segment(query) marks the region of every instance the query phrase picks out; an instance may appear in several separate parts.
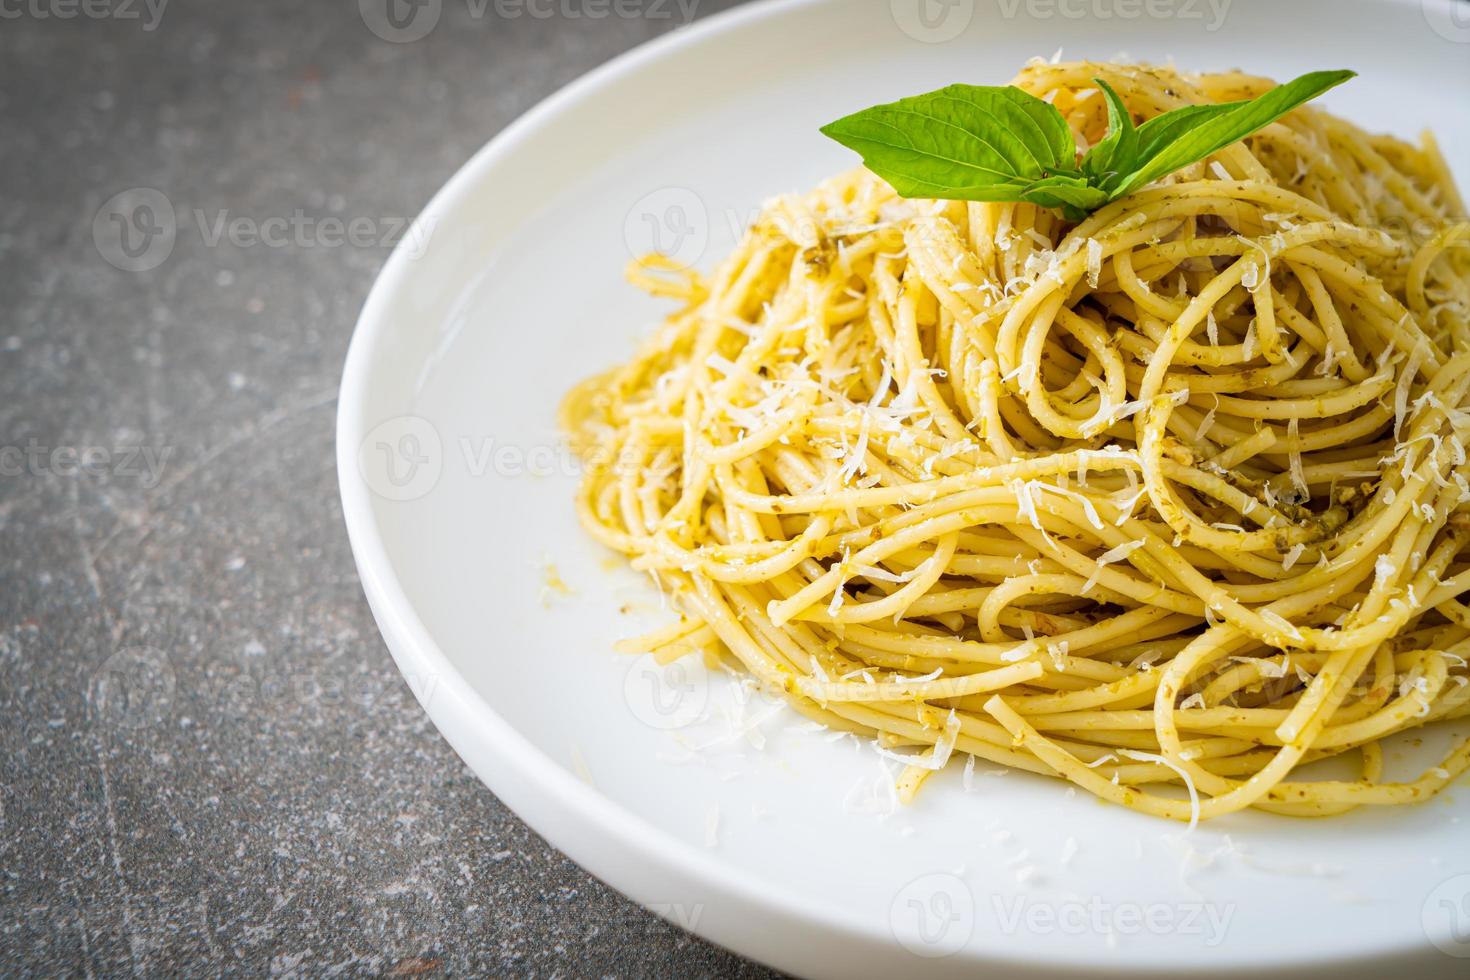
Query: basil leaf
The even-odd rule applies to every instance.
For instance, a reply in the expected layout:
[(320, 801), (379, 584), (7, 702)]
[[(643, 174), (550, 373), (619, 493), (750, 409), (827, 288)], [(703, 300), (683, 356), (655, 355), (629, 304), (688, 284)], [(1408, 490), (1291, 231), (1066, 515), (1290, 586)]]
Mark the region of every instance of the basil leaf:
[(1054, 106), (1013, 87), (992, 87), (955, 84), (933, 92), (866, 109), (830, 123), (820, 131), (860, 154), (868, 168), (891, 184), (901, 196), (1010, 202), (1020, 200), (1020, 193), (1027, 185), (1060, 172), (1075, 173), (1076, 151), (1072, 133)]
[(1235, 102), (1184, 106), (1162, 114), (1146, 121), (1138, 127), (1137, 162), (1150, 159), (1179, 137), (1204, 123), (1248, 104), (1249, 99)]
[(1250, 136), (1292, 110), (1355, 75), (1351, 70), (1311, 72), (1248, 101), (1181, 107), (1135, 126), (1125, 103), (1106, 81), (1094, 79), (1106, 102), (1109, 128), (1103, 139), (1078, 162), (1073, 135), (1057, 108), (1013, 86), (993, 87), (956, 84), (929, 93), (866, 109), (827, 124), (820, 132), (858, 152), (869, 169), (892, 185), (901, 197), (1027, 203), (1062, 209), (1072, 221), (1157, 179)]
[(1106, 136), (1087, 153), (1082, 162), (1082, 172), (1099, 185), (1104, 185), (1108, 177), (1122, 177), (1137, 167), (1139, 132), (1134, 128), (1130, 114), (1120, 97), (1104, 80), (1095, 77), (1094, 81), (1103, 94), (1107, 103), (1109, 128)]
[(1089, 181), (1086, 177), (1058, 175), (1033, 182), (1021, 191), (1021, 200), (1044, 207), (1065, 209), (1071, 214), (1088, 212), (1108, 202), (1107, 194)]
[(1230, 103), (1194, 105), (1182, 107), (1157, 116), (1139, 125), (1135, 130), (1131, 157), (1125, 159), (1119, 154), (1115, 154), (1112, 162), (1105, 172), (1099, 174), (1099, 185), (1111, 193), (1116, 188), (1145, 162), (1155, 157), (1172, 142), (1195, 127), (1246, 104), (1244, 100)]
[(1188, 107), (1165, 114), (1139, 127), (1139, 160), (1135, 169), (1109, 190), (1110, 199), (1121, 197), (1159, 178), (1198, 161), (1253, 134), (1308, 101), (1355, 76), (1355, 71), (1340, 70), (1309, 73), (1275, 88), (1252, 100), (1219, 107)]

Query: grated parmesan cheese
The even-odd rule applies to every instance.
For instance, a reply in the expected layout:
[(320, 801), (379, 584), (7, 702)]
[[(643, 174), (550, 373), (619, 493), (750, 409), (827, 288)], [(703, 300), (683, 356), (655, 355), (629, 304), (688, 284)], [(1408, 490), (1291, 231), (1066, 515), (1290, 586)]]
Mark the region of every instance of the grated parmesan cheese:
[(1087, 242), (1087, 280), (1089, 287), (1094, 289), (1098, 288), (1101, 272), (1103, 256), (1102, 244), (1096, 238), (1089, 238)]

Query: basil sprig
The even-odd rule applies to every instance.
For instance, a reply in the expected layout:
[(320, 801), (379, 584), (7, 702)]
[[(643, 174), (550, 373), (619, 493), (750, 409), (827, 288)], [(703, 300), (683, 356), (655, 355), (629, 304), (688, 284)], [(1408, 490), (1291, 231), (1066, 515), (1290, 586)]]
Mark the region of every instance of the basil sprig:
[(1135, 125), (1123, 101), (1105, 81), (1094, 79), (1107, 103), (1109, 126), (1106, 136), (1079, 159), (1071, 128), (1053, 105), (1013, 86), (950, 85), (936, 91), (865, 109), (822, 127), (821, 132), (861, 155), (866, 166), (893, 186), (901, 197), (1027, 203), (1062, 210), (1072, 221), (1249, 136), (1303, 104), (1356, 75), (1350, 70), (1309, 72), (1254, 99), (1228, 103), (1185, 106)]

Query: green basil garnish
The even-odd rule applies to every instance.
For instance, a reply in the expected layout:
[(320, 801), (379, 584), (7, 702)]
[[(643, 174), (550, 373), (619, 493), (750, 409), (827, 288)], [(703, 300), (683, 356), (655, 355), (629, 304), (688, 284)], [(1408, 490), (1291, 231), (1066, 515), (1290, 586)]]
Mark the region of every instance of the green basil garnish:
[(1307, 73), (1252, 100), (1223, 104), (1188, 106), (1162, 114), (1135, 127), (1121, 99), (1105, 81), (1095, 80), (1108, 105), (1109, 131), (1080, 161), (1069, 127), (1056, 107), (1015, 87), (955, 84), (929, 93), (866, 109), (823, 126), (821, 132), (860, 154), (865, 165), (904, 197), (1003, 202), (1023, 201), (1061, 210), (1073, 220), (1247, 137), (1333, 87), (1355, 76), (1355, 71), (1339, 70)]

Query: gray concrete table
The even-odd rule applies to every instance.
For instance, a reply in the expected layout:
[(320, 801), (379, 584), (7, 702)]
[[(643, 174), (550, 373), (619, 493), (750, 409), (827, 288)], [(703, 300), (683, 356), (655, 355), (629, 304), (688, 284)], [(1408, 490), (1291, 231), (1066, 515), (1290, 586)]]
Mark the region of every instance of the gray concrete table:
[[(439, 737), (394, 670), (359, 591), (339, 511), (333, 456), (334, 393), (354, 318), (398, 228), (473, 151), (541, 97), (626, 48), (725, 5), (719, 0), (419, 0), (383, 21), (381, 0), (7, 0), (0, 8), (0, 974), (224, 974), (764, 975), (763, 970), (680, 932), (591, 879), (526, 828), (491, 795)], [(425, 9), (438, 20), (422, 40), (410, 15)]]

